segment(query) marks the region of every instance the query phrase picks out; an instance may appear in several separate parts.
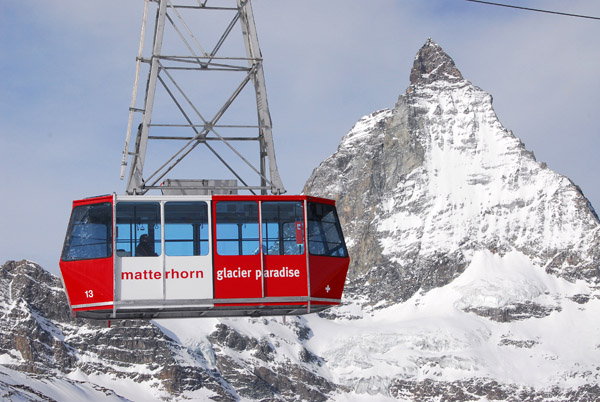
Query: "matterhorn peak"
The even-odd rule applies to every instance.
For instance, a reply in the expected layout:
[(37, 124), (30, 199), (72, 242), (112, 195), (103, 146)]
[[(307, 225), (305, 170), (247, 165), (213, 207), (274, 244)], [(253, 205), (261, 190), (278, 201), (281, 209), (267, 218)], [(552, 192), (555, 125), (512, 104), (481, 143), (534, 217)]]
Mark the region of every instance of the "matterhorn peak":
[(362, 118), (342, 140), (337, 152), (316, 168), (303, 191), (308, 194), (336, 199), (352, 262), (349, 276), (362, 286), (367, 281), (379, 285), (367, 287), (371, 304), (407, 301), (419, 291), (426, 291), (448, 284), (460, 276), (482, 250), (501, 257), (516, 253), (544, 270), (570, 281), (583, 280), (594, 286), (600, 285), (598, 242), (600, 238), (600, 222), (579, 189), (568, 179), (536, 161), (534, 156), (515, 135), (501, 124), (493, 108), (491, 95), (464, 78), (451, 58), (431, 38), (417, 52), (406, 93), (401, 95), (393, 109), (387, 109)]
[(446, 54), (442, 47), (429, 37), (426, 42), (416, 54), (413, 66), (410, 75), (410, 81), (411, 85), (423, 85), (430, 84), (436, 81), (441, 80), (452, 82), (462, 81), (463, 77), (461, 73), (456, 67), (452, 58)]

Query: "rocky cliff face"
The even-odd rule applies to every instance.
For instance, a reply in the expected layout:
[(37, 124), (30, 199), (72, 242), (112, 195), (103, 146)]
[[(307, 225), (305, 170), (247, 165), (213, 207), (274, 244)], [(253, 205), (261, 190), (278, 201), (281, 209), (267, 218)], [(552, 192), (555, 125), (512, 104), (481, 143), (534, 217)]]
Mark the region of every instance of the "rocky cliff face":
[(519, 139), (501, 125), (493, 110), (491, 96), (464, 79), (450, 57), (430, 39), (415, 57), (410, 86), (392, 109), (378, 111), (362, 118), (342, 140), (336, 153), (322, 163), (307, 182), (305, 193), (336, 198), (352, 258), (351, 277), (342, 306), (321, 314), (286, 318), (157, 320), (108, 323), (71, 319), (60, 280), (30, 261), (8, 261), (0, 269), (0, 399), (42, 401), (118, 400), (321, 401), (329, 400), (474, 401), (600, 401), (600, 325), (597, 319), (600, 309), (600, 225), (598, 217), (576, 185), (535, 160)]
[(356, 292), (360, 293), (364, 281), (385, 285), (370, 288), (370, 303), (406, 301), (420, 289), (426, 291), (449, 283), (463, 272), (477, 250), (488, 250), (501, 255), (516, 249), (550, 272), (571, 281), (581, 279), (595, 285), (599, 284), (600, 246), (600, 227), (597, 215), (578, 187), (536, 160), (520, 140), (502, 126), (493, 109), (491, 96), (462, 77), (451, 58), (433, 40), (428, 40), (416, 55), (410, 78), (410, 85), (392, 110), (381, 110), (362, 118), (342, 140), (336, 153), (315, 169), (304, 190), (308, 194), (336, 198), (353, 260), (351, 275), (358, 279)]
[[(236, 401), (242, 398), (254, 400), (326, 400), (325, 395), (338, 387), (319, 373), (323, 361), (302, 346), (312, 335), (303, 320), (292, 318), (283, 323), (281, 319), (253, 320), (252, 325), (262, 328), (264, 335), (247, 336), (230, 325), (213, 320), (191, 320), (183, 324), (198, 337), (188, 345), (163, 325), (145, 321), (123, 321), (111, 323), (71, 319), (68, 306), (60, 280), (34, 263), (27, 261), (9, 261), (0, 268), (0, 305), (2, 317), (0, 324), (0, 363), (4, 369), (0, 373), (0, 396), (4, 399), (47, 400), (56, 392), (58, 400), (79, 400), (75, 394), (85, 394), (91, 399), (138, 400), (170, 399), (175, 396), (204, 400)], [(26, 380), (13, 382), (18, 373), (25, 373)], [(280, 351), (282, 342), (286, 350), (284, 354)], [(276, 331), (282, 332), (281, 336), (273, 335)]]

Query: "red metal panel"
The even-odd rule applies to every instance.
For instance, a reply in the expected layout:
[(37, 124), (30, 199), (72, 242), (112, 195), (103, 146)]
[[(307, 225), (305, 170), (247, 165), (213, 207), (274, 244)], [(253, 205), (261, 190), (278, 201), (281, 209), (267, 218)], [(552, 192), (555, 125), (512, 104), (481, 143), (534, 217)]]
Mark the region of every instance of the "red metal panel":
[(348, 258), (311, 255), (309, 256), (310, 276), (310, 285), (311, 297), (337, 299), (341, 299), (350, 260)]
[(264, 256), (265, 264), (264, 272), (265, 288), (265, 297), (283, 297), (304, 296), (308, 295), (307, 283), (306, 256), (304, 253), (299, 255), (268, 255)]
[(228, 256), (224, 256), (218, 255), (215, 250), (214, 259), (214, 280), (215, 284), (214, 289), (215, 295), (215, 299), (242, 298), (258, 298), (262, 297), (261, 267), (260, 259), (260, 255)]
[(103, 203), (106, 202), (113, 203), (113, 195), (101, 195), (103, 196), (99, 196), (87, 198), (79, 200), (74, 200), (73, 203), (73, 207), (84, 205)]
[(83, 260), (66, 262), (61, 260), (60, 265), (61, 272), (68, 295), (71, 306), (96, 304), (101, 303), (113, 302), (113, 256), (107, 258), (88, 260)]
[(334, 205), (335, 207), (335, 200), (331, 199), (317, 197), (307, 196), (308, 197), (304, 197), (310, 202), (315, 202), (323, 204)]
[[(302, 201), (308, 198), (312, 198), (314, 197), (310, 197), (298, 195), (213, 195), (212, 197), (213, 201), (278, 201)], [(330, 200), (325, 200), (330, 202), (326, 202), (324, 203), (330, 203), (334, 201)], [(322, 199), (315, 198), (317, 201)]]

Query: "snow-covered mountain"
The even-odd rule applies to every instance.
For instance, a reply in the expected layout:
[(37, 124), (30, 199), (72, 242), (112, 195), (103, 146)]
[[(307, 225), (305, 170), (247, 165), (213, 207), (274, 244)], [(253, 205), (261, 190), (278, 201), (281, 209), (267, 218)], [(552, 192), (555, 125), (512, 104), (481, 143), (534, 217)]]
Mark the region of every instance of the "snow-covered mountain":
[(501, 125), (493, 109), (491, 96), (462, 77), (451, 58), (430, 38), (417, 54), (410, 76), (411, 84), (392, 110), (380, 110), (362, 118), (342, 140), (336, 153), (327, 159), (314, 171), (305, 188), (305, 193), (336, 198), (353, 260), (354, 276), (368, 273), (368, 280), (375, 285), (369, 297), (375, 303), (384, 300), (395, 302), (407, 300), (421, 289), (426, 291), (449, 283), (460, 275), (473, 259), (474, 253), (485, 250), (501, 256), (511, 252), (521, 253), (538, 266), (570, 281), (581, 279), (595, 285), (599, 284), (600, 248), (600, 227), (597, 215), (578, 187), (567, 178), (554, 172), (536, 160), (519, 139)]
[(8, 262), (0, 268), (0, 398), (11, 400), (124, 400), (375, 401), (600, 401), (600, 273), (600, 221), (577, 186), (537, 161), (520, 140), (502, 126), (492, 108), (491, 96), (464, 79), (450, 57), (431, 39), (417, 52), (409, 86), (393, 109), (375, 112), (361, 119), (342, 140), (337, 152), (315, 169), (305, 188), (305, 193), (336, 198), (353, 260), (344, 305), (321, 314), (298, 317), (166, 320), (102, 323), (71, 319), (59, 279), (30, 261)]

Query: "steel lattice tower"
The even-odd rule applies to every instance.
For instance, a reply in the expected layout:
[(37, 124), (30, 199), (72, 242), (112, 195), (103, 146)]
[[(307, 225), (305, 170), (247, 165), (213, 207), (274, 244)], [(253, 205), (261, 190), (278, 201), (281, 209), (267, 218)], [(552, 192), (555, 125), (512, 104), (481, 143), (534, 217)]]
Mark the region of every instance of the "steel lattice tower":
[[(182, 194), (248, 191), (253, 194), (281, 194), (285, 192), (277, 167), (272, 134), (272, 124), (268, 106), (262, 59), (250, 0), (171, 0), (145, 0), (144, 12), (134, 88), (121, 171), (122, 180), (129, 164), (129, 171), (126, 192), (130, 194), (144, 194), (150, 190), (176, 186)], [(149, 12), (153, 5), (157, 6), (150, 57), (145, 56), (144, 41)], [(145, 67), (149, 70), (142, 107), (136, 107), (140, 71)], [(184, 170), (189, 177), (170, 178), (166, 180), (168, 174), (176, 174), (183, 163), (197, 155), (198, 164), (192, 160), (191, 169)], [(133, 150), (130, 145), (132, 129), (138, 126)], [(208, 107), (217, 108), (210, 112), (204, 110)], [(158, 113), (168, 109), (173, 113)], [(209, 177), (219, 173), (222, 177)], [(226, 121), (233, 114), (232, 122)], [(245, 118), (250, 121), (238, 121)]]

